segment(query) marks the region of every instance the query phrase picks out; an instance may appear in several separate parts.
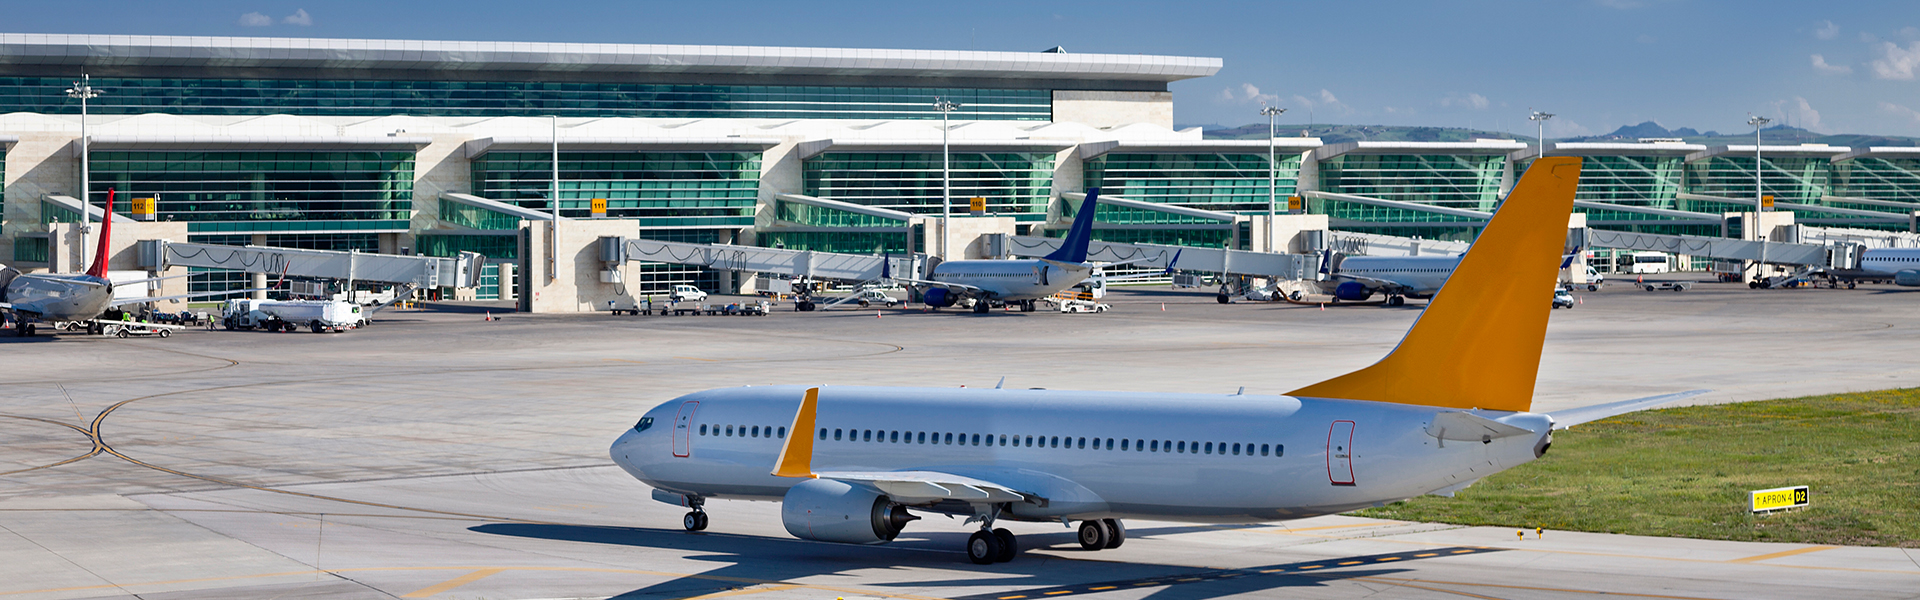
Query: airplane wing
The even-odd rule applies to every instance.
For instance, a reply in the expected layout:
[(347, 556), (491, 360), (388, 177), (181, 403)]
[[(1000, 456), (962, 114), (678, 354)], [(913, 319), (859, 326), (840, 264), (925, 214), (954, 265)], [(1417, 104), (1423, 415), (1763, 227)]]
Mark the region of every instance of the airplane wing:
[(275, 289), (275, 287), (269, 287), (213, 292), (201, 292), (169, 296), (155, 297), (137, 297), (116, 299), (108, 304), (108, 308), (134, 304), (141, 304), (168, 300), (187, 299), (236, 294)]
[(925, 287), (936, 287), (959, 291), (969, 294), (980, 295), (990, 295), (990, 293), (978, 287), (964, 284), (907, 278), (894, 276), (892, 280)]
[(1566, 429), (1572, 426), (1654, 407), (1663, 404), (1708, 393), (1714, 390), (1702, 389), (1624, 401), (1551, 412), (1545, 414), (1553, 419), (1553, 429)]
[(972, 503), (989, 504), (1032, 500), (1039, 501), (1037, 496), (1021, 492), (994, 482), (937, 471), (899, 471), (895, 472), (819, 472), (813, 474), (818, 478), (866, 485), (879, 490), (900, 502), (908, 504), (946, 500), (957, 500)]
[(1359, 282), (1388, 291), (1409, 291), (1413, 288), (1402, 283), (1392, 280), (1338, 273), (1334, 273), (1330, 276), (1337, 280), (1346, 280)]

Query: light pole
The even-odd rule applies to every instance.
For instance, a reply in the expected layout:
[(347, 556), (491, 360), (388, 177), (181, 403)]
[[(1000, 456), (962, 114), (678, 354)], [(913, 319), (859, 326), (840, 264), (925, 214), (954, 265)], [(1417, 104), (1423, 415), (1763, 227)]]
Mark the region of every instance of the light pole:
[(1537, 158), (1544, 158), (1544, 122), (1556, 115), (1539, 111), (1533, 111), (1529, 117), (1530, 120), (1535, 121), (1538, 125), (1537, 139), (1539, 140), (1539, 153)]
[(945, 261), (949, 256), (951, 204), (950, 183), (950, 151), (948, 134), (949, 113), (962, 105), (936, 97), (934, 108), (942, 113), (942, 138), (943, 182), (942, 193), (943, 209), (941, 227), (940, 257)]
[(1275, 125), (1277, 116), (1288, 110), (1284, 108), (1263, 105), (1260, 114), (1269, 117), (1269, 179), (1268, 183), (1269, 195), (1266, 229), (1266, 239), (1265, 252), (1273, 252), (1275, 244), (1276, 196), (1277, 171), (1276, 156), (1276, 138)]
[(1755, 277), (1762, 277), (1764, 265), (1766, 261), (1766, 245), (1767, 237), (1764, 233), (1760, 223), (1764, 206), (1764, 199), (1762, 183), (1761, 129), (1771, 120), (1761, 116), (1755, 115), (1750, 117), (1748, 123), (1754, 126), (1756, 139), (1755, 152), (1756, 162), (1755, 166), (1756, 208), (1754, 222), (1749, 229), (1754, 230), (1754, 235), (1760, 243), (1760, 261), (1755, 267)]
[[(88, 100), (99, 96), (100, 92), (90, 86), (90, 77), (84, 73), (82, 82), (76, 82), (66, 92), (69, 97), (81, 100), (80, 172), (81, 176), (81, 197), (82, 205), (80, 213), (80, 258), (79, 263), (84, 269), (88, 264), (87, 232), (90, 227), (90, 176), (89, 139), (87, 133)], [(109, 206), (103, 213), (103, 219), (110, 219), (112, 207)]]

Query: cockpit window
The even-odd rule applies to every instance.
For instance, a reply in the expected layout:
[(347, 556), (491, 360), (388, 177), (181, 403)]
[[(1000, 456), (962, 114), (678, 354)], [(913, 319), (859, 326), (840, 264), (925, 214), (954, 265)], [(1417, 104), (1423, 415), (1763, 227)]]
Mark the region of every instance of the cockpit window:
[(651, 417), (643, 417), (638, 421), (634, 427), (635, 432), (642, 432), (651, 427), (653, 420)]

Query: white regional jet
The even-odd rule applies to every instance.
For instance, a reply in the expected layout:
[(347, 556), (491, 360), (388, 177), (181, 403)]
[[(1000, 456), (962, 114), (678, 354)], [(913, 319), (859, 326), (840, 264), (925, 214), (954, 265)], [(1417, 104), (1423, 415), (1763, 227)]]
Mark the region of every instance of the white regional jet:
[(1385, 304), (1391, 306), (1403, 305), (1405, 298), (1429, 299), (1443, 286), (1462, 259), (1463, 255), (1394, 257), (1346, 256), (1329, 251), (1322, 262), (1321, 272), (1327, 279), (1320, 284), (1333, 286), (1330, 292), (1337, 299), (1347, 301), (1365, 301), (1377, 293), (1386, 295)]
[(1920, 249), (1879, 248), (1866, 250), (1863, 254), (1860, 269), (1851, 271), (1834, 271), (1829, 274), (1831, 280), (1846, 280), (1850, 288), (1855, 280), (1891, 281), (1899, 286), (1920, 286)]
[(1034, 311), (1038, 300), (1075, 286), (1092, 275), (1095, 265), (1087, 261), (1099, 189), (1089, 190), (1082, 206), (1059, 249), (1040, 259), (982, 260), (958, 260), (935, 263), (926, 279), (903, 278), (884, 272), (883, 277), (927, 289), (921, 295), (926, 304), (937, 309), (958, 304), (970, 304), (974, 313), (987, 313), (994, 303), (1015, 303), (1024, 312)]
[(1017, 554), (1014, 536), (995, 521), (1078, 522), (1079, 543), (1090, 550), (1118, 546), (1124, 539), (1123, 517), (1211, 523), (1269, 522), (1343, 512), (1427, 494), (1449, 495), (1488, 475), (1534, 460), (1549, 450), (1552, 430), (1648, 407), (1701, 392), (1682, 393), (1545, 414), (1529, 412), (1550, 308), (1539, 293), (1554, 282), (1580, 165), (1578, 157), (1549, 157), (1528, 172), (1456, 270), (1455, 282), (1432, 302), (1396, 349), (1373, 366), (1279, 396), (995, 389), (771, 386), (718, 389), (683, 396), (652, 409), (610, 446), (612, 460), (654, 489), (652, 498), (692, 508), (682, 524), (691, 531), (707, 527), (706, 498), (780, 501), (785, 528), (797, 538), (875, 545), (894, 539), (915, 516), (910, 511), (968, 515), (979, 527), (965, 549), (976, 564), (1010, 560)]
[(98, 333), (101, 329), (99, 318), (107, 309), (123, 305), (256, 291), (251, 289), (219, 292), (209, 292), (172, 296), (115, 298), (113, 291), (116, 285), (141, 284), (180, 276), (141, 279), (116, 282), (107, 278), (113, 204), (113, 191), (109, 189), (105, 216), (94, 259), (86, 273), (68, 274), (24, 273), (0, 264), (0, 309), (12, 314), (16, 323), (15, 335), (23, 337), (35, 334), (34, 321), (86, 321), (89, 333)]

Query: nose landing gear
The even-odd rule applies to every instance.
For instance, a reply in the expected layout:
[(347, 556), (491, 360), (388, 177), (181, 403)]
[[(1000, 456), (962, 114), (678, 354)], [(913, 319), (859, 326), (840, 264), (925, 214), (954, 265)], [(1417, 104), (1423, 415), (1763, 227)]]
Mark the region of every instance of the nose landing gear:
[(704, 509), (704, 504), (698, 497), (688, 495), (687, 499), (692, 511), (683, 516), (683, 527), (689, 532), (706, 530), (709, 522), (708, 516)]

